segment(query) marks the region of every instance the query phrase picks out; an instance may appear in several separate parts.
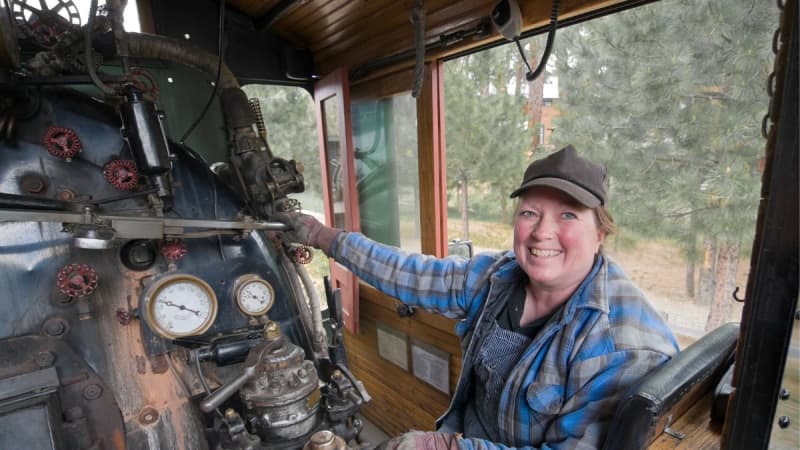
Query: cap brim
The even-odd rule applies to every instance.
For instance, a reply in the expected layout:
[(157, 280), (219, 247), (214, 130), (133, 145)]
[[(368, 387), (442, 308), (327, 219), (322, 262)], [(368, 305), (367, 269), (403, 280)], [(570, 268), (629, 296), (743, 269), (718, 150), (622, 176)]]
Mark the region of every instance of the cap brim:
[(595, 208), (601, 206), (601, 200), (591, 192), (567, 180), (551, 177), (542, 177), (530, 181), (522, 185), (509, 196), (513, 198), (518, 196), (528, 189), (537, 186), (545, 186), (557, 189), (567, 194), (573, 198), (579, 203), (589, 208)]

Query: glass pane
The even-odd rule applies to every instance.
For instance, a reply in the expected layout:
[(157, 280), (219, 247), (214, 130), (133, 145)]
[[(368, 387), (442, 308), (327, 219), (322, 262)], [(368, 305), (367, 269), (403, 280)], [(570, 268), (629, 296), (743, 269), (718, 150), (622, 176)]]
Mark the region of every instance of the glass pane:
[(337, 103), (336, 97), (332, 97), (322, 101), (325, 142), (325, 151), (329, 181), (330, 198), (332, 202), (333, 220), (334, 227), (339, 228), (345, 228), (345, 215), (343, 176), (340, 151), (341, 145), (341, 141)]
[[(726, 321), (740, 321), (741, 305), (731, 298), (736, 285), (744, 290), (755, 228), (765, 145), (759, 126), (769, 102), (764, 86), (773, 64), (770, 42), (777, 25), (778, 11), (773, 3), (738, 0), (719, 5), (700, 0), (675, 0), (654, 3), (559, 30), (545, 74), (532, 82), (524, 81), (526, 69), (513, 43), (445, 63), (445, 91), (449, 238), (472, 239), (476, 251), (510, 249), (512, 241), (511, 218), (514, 208), (507, 195), (519, 184), (527, 164), (571, 143), (586, 157), (608, 165), (610, 184), (610, 208), (620, 231), (605, 241), (605, 252), (614, 258), (667, 318), (684, 346)], [(521, 41), (526, 57), (535, 68), (545, 46), (546, 35)]]
[(375, 240), (411, 251), (420, 251), (419, 194), (419, 182), (417, 158), (416, 102), (409, 92), (388, 98), (352, 102), (352, 110), (355, 165), (360, 212), (361, 232)]

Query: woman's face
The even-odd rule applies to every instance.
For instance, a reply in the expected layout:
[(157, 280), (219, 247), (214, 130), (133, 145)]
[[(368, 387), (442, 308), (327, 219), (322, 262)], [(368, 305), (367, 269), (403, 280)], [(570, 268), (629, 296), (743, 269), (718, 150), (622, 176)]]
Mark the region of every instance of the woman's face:
[(604, 236), (598, 227), (593, 210), (577, 203), (568, 195), (558, 190), (547, 187), (534, 187), (524, 192), (521, 197), (514, 221), (514, 251), (521, 267), (528, 276), (533, 287), (553, 291), (574, 290), (590, 271)]

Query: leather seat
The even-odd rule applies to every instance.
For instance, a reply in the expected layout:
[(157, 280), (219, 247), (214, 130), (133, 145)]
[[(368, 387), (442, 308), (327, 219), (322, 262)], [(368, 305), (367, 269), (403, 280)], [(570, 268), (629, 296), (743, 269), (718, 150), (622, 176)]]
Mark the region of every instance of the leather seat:
[(679, 417), (703, 394), (709, 390), (722, 376), (732, 363), (739, 332), (739, 323), (728, 323), (707, 334), (679, 353), (668, 362), (645, 376), (635, 388), (628, 392), (619, 405), (604, 446), (605, 449), (639, 449), (647, 447), (667, 426)]

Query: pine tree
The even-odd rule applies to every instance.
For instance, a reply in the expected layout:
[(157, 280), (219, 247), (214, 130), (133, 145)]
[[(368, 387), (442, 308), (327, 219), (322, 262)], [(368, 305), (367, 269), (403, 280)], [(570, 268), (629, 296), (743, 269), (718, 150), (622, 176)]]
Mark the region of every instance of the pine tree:
[(556, 66), (562, 91), (559, 105), (562, 115), (556, 123), (553, 138), (557, 147), (570, 142), (590, 157), (608, 165), (613, 212), (622, 229), (638, 236), (682, 240), (688, 254), (694, 254), (695, 241), (714, 240), (714, 247), (726, 256), (725, 264), (716, 264), (714, 304), (728, 302), (740, 245), (752, 241), (761, 177), (757, 165), (765, 144), (759, 133), (760, 121), (767, 107), (763, 87), (773, 61), (769, 45), (776, 22), (775, 9), (747, 0), (718, 3), (695, 0), (678, 0), (667, 5), (659, 4), (634, 9), (561, 31), (556, 48)]
[(462, 224), (462, 239), (469, 239), (468, 221), (471, 204), (482, 204), (482, 213), (498, 220), (506, 220), (502, 215), (507, 209), (508, 196), (520, 182), (530, 141), (525, 105), (527, 101), (526, 94), (514, 81), (519, 63), (515, 47), (503, 46), (491, 50), (469, 55), (445, 64), (445, 98), (448, 192), (458, 192)]

